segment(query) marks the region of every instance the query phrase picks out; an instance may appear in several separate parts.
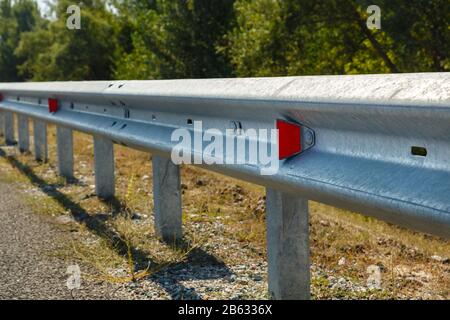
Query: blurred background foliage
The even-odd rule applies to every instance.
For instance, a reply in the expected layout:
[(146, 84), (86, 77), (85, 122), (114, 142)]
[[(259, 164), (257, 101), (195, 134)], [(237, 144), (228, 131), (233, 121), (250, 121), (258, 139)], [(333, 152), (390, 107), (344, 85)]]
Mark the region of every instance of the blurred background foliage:
[[(48, 2), (49, 12), (44, 13), (35, 0), (0, 0), (0, 81), (89, 80), (112, 79), (154, 79), (340, 74), (450, 71), (450, 0), (445, 0), (249, 0), (84, 0), (80, 1), (56, 0)], [(376, 3), (381, 9), (381, 30), (370, 30), (366, 27), (367, 7)], [(67, 9), (72, 3), (81, 7), (81, 30), (70, 30), (66, 27)]]

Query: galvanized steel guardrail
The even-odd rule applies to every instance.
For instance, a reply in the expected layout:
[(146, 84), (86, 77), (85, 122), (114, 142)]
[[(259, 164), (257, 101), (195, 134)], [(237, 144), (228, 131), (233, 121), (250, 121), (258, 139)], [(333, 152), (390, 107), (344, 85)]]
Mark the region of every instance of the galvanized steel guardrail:
[[(277, 128), (279, 122), (298, 128), (299, 136), (289, 134), (270, 148), (286, 147), (289, 152), (295, 144), (301, 148), (282, 158), (276, 174), (262, 175), (260, 166), (252, 164), (198, 164), (208, 169), (262, 185), (267, 186), (267, 228), (269, 271), (269, 291), (273, 298), (310, 298), (308, 199), (352, 210), (410, 228), (450, 239), (450, 73), (407, 74), (230, 79), (74, 82), (0, 83), (1, 130), (8, 145), (14, 142), (13, 113), (18, 115), (18, 144), (21, 151), (29, 150), (28, 118), (33, 119), (35, 153), (36, 159), (47, 160), (46, 123), (57, 124), (58, 167), (60, 175), (70, 178), (73, 174), (72, 129), (94, 135), (96, 193), (105, 199), (114, 195), (114, 160), (113, 145), (117, 143), (153, 153), (155, 226), (159, 235), (166, 240), (182, 237), (180, 177), (179, 168), (169, 158), (176, 143), (170, 138), (175, 129), (184, 128), (191, 132), (215, 128), (230, 135), (225, 129), (240, 130)], [(192, 125), (202, 120), (201, 129)], [(200, 151), (193, 148), (194, 155)]]

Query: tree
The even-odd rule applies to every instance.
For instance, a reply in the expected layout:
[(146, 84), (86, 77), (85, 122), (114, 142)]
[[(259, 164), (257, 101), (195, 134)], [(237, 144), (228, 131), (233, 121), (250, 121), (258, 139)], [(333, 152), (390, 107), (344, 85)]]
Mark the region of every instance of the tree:
[(228, 44), (222, 48), (231, 60), (238, 76), (254, 76), (375, 73), (426, 71), (440, 71), (449, 70), (449, 35), (448, 25), (450, 10), (448, 0), (421, 1), (383, 0), (376, 2), (382, 8), (382, 29), (373, 31), (366, 28), (367, 8), (374, 1), (336, 0), (313, 1), (303, 0), (238, 0), (235, 4), (236, 20), (235, 27), (227, 34)]
[(23, 77), (19, 76), (16, 67), (24, 61), (17, 57), (14, 52), (20, 40), (20, 36), (23, 32), (27, 32), (33, 30), (35, 26), (42, 22), (37, 6), (32, 0), (18, 0), (13, 2), (10, 0), (0, 0), (0, 81), (19, 81), (23, 80)]
[(221, 54), (217, 49), (228, 29), (231, 21), (233, 10), (233, 1), (229, 0), (157, 0), (146, 2), (144, 8), (142, 3), (133, 7), (133, 3), (126, 2), (126, 9), (121, 8), (122, 12), (136, 12), (129, 23), (134, 27), (131, 36), (132, 50), (123, 54), (117, 67), (116, 76), (122, 78), (148, 79), (153, 78), (187, 78), (226, 77), (232, 74), (231, 66), (225, 55)]
[(450, 2), (447, 0), (427, 0), (429, 1), (415, 0), (406, 1), (402, 0), (384, 0), (379, 2), (384, 11), (383, 18), (383, 32), (391, 38), (390, 44), (390, 48), (395, 54), (399, 69), (403, 72), (425, 72), (450, 71)]
[(96, 80), (112, 78), (112, 73), (114, 61), (114, 55), (116, 48), (116, 32), (113, 14), (106, 9), (105, 2), (101, 0), (84, 0), (81, 4), (81, 29), (69, 30), (66, 25), (66, 20), (69, 15), (65, 12), (72, 1), (60, 0), (53, 9), (56, 15), (56, 20), (49, 22), (38, 29), (24, 33), (16, 51), (16, 55), (25, 60), (19, 67), (21, 74), (34, 81), (49, 80)]
[[(74, 2), (69, 0), (56, 0), (52, 8), (55, 19), (43, 19), (34, 0), (0, 0), (0, 81), (47, 80), (91, 80), (116, 78), (129, 79), (194, 78), (244, 76), (267, 76), (442, 71), (450, 71), (450, 2), (446, 0), (375, 0), (324, 0), (320, 1), (298, 0), (81, 0), (81, 30), (69, 30), (66, 25), (67, 9)], [(377, 4), (381, 9), (381, 30), (369, 30), (366, 25), (367, 6)]]

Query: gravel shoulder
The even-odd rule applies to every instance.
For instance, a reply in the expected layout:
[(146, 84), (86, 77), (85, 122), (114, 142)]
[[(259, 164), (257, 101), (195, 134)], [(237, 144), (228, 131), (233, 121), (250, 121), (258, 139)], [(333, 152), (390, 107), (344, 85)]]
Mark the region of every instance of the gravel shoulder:
[[(54, 226), (42, 216), (34, 214), (27, 204), (24, 204), (18, 193), (10, 185), (0, 181), (0, 299), (73, 299), (71, 292), (66, 285), (67, 280), (70, 275), (66, 273), (69, 263), (50, 254), (55, 251), (68, 240), (65, 233)], [(76, 298), (91, 299), (102, 299), (107, 297), (107, 288), (105, 284), (97, 283), (83, 283), (82, 287), (76, 293)]]

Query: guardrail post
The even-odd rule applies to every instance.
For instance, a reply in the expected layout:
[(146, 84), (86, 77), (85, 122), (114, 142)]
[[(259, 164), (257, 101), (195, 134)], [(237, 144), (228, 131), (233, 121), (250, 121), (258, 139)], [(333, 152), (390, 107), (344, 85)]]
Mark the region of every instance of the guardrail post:
[(152, 159), (153, 165), (153, 192), (154, 202), (155, 224), (156, 234), (165, 241), (169, 243), (175, 243), (182, 239), (182, 214), (181, 189), (180, 170), (179, 166), (172, 163), (172, 159), (154, 155)]
[(73, 134), (71, 129), (66, 128), (57, 126), (57, 148), (58, 168), (58, 172), (60, 176), (64, 177), (69, 180), (74, 178), (73, 177)]
[(114, 197), (115, 191), (115, 184), (114, 161), (114, 149), (113, 142), (109, 139), (104, 138), (99, 136), (94, 136), (94, 144), (95, 188), (97, 196), (106, 199)]
[(28, 117), (24, 115), (19, 114), (18, 117), (18, 140), (19, 150), (20, 152), (24, 152), (29, 151), (29, 124)]
[(47, 126), (45, 122), (38, 120), (33, 120), (34, 134), (34, 140), (35, 158), (36, 160), (45, 162), (48, 160), (47, 141)]
[(5, 144), (8, 145), (14, 145), (15, 141), (14, 140), (14, 115), (12, 112), (6, 111), (5, 110), (3, 119), (4, 123), (4, 128)]
[(0, 110), (0, 136), (4, 136), (4, 116), (3, 111)]
[(308, 200), (304, 199), (269, 188), (267, 188), (266, 199), (266, 206), (267, 210), (266, 215), (267, 230), (269, 293), (273, 299), (294, 299), (305, 300), (310, 299), (310, 269), (309, 246), (309, 223)]

